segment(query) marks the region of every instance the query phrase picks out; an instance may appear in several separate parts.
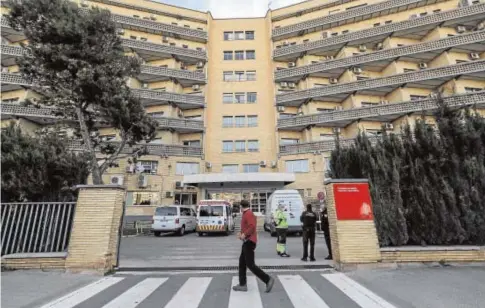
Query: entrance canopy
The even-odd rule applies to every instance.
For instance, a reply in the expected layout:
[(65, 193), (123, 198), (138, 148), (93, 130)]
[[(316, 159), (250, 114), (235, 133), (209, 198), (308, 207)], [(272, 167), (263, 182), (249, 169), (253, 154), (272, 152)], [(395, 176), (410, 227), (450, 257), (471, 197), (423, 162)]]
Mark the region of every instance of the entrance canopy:
[(285, 185), (295, 182), (295, 177), (294, 173), (206, 173), (204, 174), (185, 175), (183, 179), (183, 184), (185, 185), (198, 186), (206, 184), (223, 183), (249, 183), (253, 184), (262, 183), (282, 183)]

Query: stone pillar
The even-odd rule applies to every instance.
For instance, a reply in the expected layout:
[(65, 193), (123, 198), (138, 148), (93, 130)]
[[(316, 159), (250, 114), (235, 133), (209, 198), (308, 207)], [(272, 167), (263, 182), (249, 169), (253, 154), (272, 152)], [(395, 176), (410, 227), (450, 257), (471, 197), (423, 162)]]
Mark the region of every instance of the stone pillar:
[(381, 261), (381, 257), (376, 228), (372, 211), (372, 205), (367, 179), (337, 179), (325, 181), (326, 197), (326, 203), (329, 221), (333, 258), (339, 268), (343, 268), (347, 265), (353, 264), (374, 263)]
[(111, 271), (117, 264), (117, 259), (120, 225), (122, 220), (125, 194), (125, 190), (122, 186), (116, 185), (78, 185), (79, 192), (68, 250), (68, 256), (66, 262), (66, 269), (75, 271), (94, 270), (101, 273), (105, 273)]

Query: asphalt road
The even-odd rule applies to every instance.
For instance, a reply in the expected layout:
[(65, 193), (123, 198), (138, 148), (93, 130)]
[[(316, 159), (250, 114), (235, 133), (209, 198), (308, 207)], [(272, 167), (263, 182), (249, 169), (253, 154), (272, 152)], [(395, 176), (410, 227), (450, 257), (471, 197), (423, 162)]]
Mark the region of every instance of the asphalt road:
[[(122, 237), (120, 251), (120, 267), (179, 267), (184, 266), (188, 267), (199, 266), (237, 266), (241, 248), (241, 242), (234, 234), (227, 236), (221, 235), (199, 236), (193, 232), (182, 237), (170, 235), (160, 237), (150, 236)], [(276, 255), (276, 239), (265, 232), (259, 232), (256, 253), (256, 262), (261, 265), (289, 265), (302, 264), (301, 258), (303, 252), (301, 236), (291, 236), (287, 238), (288, 252), (292, 258), (281, 258)], [(318, 235), (316, 241), (315, 256), (317, 260), (314, 264), (331, 264), (323, 259), (328, 255), (323, 235)]]

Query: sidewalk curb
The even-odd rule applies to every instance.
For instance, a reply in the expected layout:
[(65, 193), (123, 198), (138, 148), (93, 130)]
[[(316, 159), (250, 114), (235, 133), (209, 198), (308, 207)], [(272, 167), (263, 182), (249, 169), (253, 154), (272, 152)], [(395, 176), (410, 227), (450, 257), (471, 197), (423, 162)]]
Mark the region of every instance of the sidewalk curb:
[[(219, 271), (238, 270), (238, 266), (205, 266), (207, 267), (199, 266), (191, 266), (187, 267), (120, 267), (115, 269), (115, 272), (159, 272), (182, 271)], [(261, 269), (266, 270), (290, 270), (313, 269), (317, 270), (320, 269), (334, 269), (334, 267), (329, 265), (323, 264), (325, 265), (286, 265), (270, 266), (266, 265), (260, 266)]]

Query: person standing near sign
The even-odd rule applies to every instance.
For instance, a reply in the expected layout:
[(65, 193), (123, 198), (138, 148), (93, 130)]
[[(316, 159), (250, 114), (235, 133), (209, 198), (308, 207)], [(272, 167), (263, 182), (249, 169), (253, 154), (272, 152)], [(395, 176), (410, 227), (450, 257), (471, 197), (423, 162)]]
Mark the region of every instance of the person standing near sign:
[(310, 241), (310, 261), (315, 261), (314, 253), (315, 241), (316, 227), (317, 215), (313, 212), (311, 204), (307, 204), (307, 208), (300, 217), (300, 221), (303, 223), (303, 257), (301, 260), (306, 262), (308, 257), (308, 244)]
[(274, 221), (277, 234), (278, 238), (277, 239), (277, 254), (281, 257), (291, 257), (287, 253), (286, 239), (287, 235), (288, 228), (288, 224), (286, 216), (284, 212), (284, 204), (279, 204), (277, 209), (275, 213)]
[(328, 260), (332, 260), (331, 237), (330, 239), (330, 236), (329, 225), (327, 208), (324, 204), (324, 206), (321, 219), (322, 229), (324, 233), (324, 236), (326, 244), (329, 254), (325, 259)]

